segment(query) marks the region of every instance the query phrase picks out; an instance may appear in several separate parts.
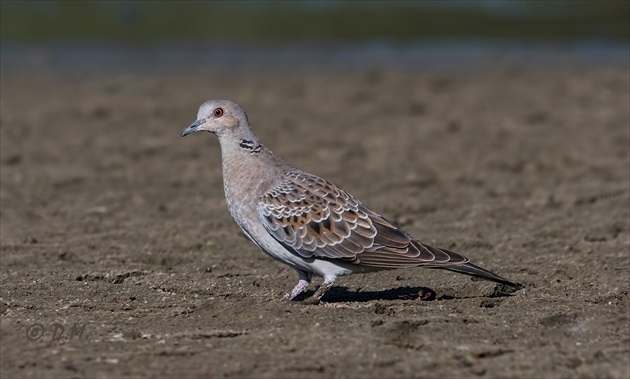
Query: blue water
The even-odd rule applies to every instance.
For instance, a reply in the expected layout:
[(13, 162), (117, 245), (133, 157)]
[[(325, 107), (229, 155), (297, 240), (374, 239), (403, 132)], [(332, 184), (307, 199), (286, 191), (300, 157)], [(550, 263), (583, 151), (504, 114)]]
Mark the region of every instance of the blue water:
[(548, 44), (519, 42), (455, 41), (399, 45), (388, 43), (378, 43), (343, 45), (256, 46), (238, 45), (225, 46), (217, 45), (172, 45), (135, 47), (111, 45), (52, 45), (42, 46), (0, 45), (0, 65), (4, 74), (13, 70), (108, 71), (163, 71), (189, 69), (238, 70), (333, 69), (367, 69), (393, 67), (427, 70), (440, 70), (476, 68), (497, 64), (531, 67), (597, 65), (630, 65), (630, 52), (628, 44), (594, 40), (568, 44)]

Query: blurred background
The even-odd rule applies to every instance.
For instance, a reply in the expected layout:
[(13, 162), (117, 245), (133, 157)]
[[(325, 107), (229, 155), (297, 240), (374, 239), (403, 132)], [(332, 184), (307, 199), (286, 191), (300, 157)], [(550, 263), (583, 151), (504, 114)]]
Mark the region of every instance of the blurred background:
[(204, 67), (245, 65), (273, 67), (318, 66), (324, 65), (375, 66), (392, 63), (431, 66), (484, 64), (488, 59), (523, 60), (525, 55), (532, 63), (577, 60), (581, 62), (627, 59), (628, 50), (630, 1), (546, 1), (504, 0), (355, 2), (342, 0), (281, 2), (275, 1), (67, 1), (57, 0), (35, 1), (3, 1), (1, 2), (0, 23), (3, 68), (39, 65), (58, 67), (125, 68), (150, 62), (153, 68), (192, 66)]
[[(457, 377), (518, 378), (629, 378), (630, 240), (630, 142), (629, 1), (404, 1), (14, 1), (0, 0), (0, 378), (50, 377), (341, 378)], [(345, 277), (323, 299), (341, 305), (303, 310), (278, 300), (296, 281), (295, 272), (265, 256), (241, 234), (226, 209), (218, 141), (208, 134), (180, 138), (182, 130), (195, 120), (199, 104), (210, 98), (229, 98), (243, 105), (261, 142), (298, 167), (334, 182), (427, 243), (464, 253), (477, 263), (527, 287), (513, 296), (498, 298), (495, 286), (428, 269)], [(29, 322), (70, 327), (88, 322), (85, 338), (28, 340)], [(418, 291), (427, 285), (441, 295), (436, 302), (397, 301)]]

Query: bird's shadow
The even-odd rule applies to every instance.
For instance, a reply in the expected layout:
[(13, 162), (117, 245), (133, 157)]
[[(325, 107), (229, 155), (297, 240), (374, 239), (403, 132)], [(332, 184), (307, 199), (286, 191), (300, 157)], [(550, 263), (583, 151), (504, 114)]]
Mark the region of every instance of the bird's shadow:
[[(328, 303), (353, 302), (367, 302), (375, 300), (403, 301), (404, 300), (436, 301), (475, 298), (491, 298), (508, 297), (512, 296), (509, 289), (503, 288), (505, 286), (499, 285), (490, 293), (479, 295), (464, 295), (460, 296), (452, 293), (439, 294), (431, 288), (418, 286), (412, 287), (407, 286), (378, 291), (361, 291), (349, 290), (348, 287), (338, 286), (331, 288), (321, 300)], [(314, 290), (308, 290), (293, 299), (298, 302), (303, 300), (314, 294)]]

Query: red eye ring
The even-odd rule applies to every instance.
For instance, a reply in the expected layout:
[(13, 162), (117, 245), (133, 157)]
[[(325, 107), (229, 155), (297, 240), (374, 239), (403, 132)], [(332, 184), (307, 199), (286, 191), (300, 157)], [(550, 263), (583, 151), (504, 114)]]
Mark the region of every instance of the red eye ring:
[(224, 113), (223, 109), (219, 107), (220, 108), (216, 108), (213, 113), (215, 117), (221, 117)]

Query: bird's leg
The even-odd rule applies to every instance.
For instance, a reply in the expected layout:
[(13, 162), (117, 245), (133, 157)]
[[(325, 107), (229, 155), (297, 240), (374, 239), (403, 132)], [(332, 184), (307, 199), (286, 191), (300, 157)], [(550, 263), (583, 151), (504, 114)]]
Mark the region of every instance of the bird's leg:
[(300, 279), (296, 285), (292, 290), (290, 293), (286, 293), (284, 297), (290, 301), (300, 294), (301, 293), (309, 286), (310, 282), (306, 280), (302, 279)]
[(323, 282), (313, 295), (303, 301), (304, 304), (310, 304), (314, 305), (319, 304), (320, 300), (329, 289), (333, 286), (335, 281), (335, 277), (329, 278), (325, 277)]
[(290, 293), (285, 294), (284, 298), (290, 301), (304, 291), (309, 286), (312, 277), (312, 273), (302, 271), (298, 271), (299, 280), (295, 287), (294, 287)]

